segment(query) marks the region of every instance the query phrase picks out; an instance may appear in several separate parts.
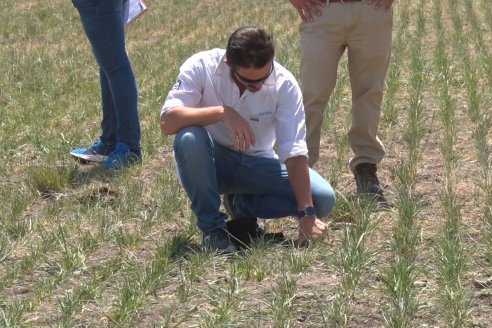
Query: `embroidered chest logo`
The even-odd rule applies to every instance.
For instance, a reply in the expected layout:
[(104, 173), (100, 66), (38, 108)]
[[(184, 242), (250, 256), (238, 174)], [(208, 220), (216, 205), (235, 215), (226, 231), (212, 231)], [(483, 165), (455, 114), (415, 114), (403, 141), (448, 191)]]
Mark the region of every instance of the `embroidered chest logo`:
[(179, 90), (180, 87), (182, 82), (179, 78), (177, 81), (176, 79), (176, 81), (172, 88), (174, 90)]

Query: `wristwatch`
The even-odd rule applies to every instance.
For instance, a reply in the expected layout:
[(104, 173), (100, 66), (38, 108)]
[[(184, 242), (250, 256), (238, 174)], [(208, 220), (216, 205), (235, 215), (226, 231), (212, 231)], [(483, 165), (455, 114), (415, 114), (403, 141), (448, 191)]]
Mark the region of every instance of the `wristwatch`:
[(312, 206), (307, 206), (302, 210), (298, 212), (298, 218), (300, 219), (304, 217), (316, 217), (316, 211), (314, 207)]

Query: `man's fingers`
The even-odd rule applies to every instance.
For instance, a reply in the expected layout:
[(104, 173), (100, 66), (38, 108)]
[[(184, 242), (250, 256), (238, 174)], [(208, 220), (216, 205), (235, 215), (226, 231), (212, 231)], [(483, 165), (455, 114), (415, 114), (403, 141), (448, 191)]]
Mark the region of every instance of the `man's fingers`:
[(240, 151), (244, 151), (245, 145), (245, 139), (242, 133), (238, 132), (237, 137), (237, 149)]
[(254, 133), (248, 129), (245, 131), (236, 130), (234, 138), (235, 146), (238, 150), (242, 151), (246, 151), (252, 146), (250, 145), (254, 145)]
[(296, 8), (297, 11), (302, 20), (305, 21), (307, 20), (302, 9), (303, 8)]
[(239, 145), (237, 148), (241, 151), (247, 151), (251, 146), (255, 144), (255, 137), (254, 132), (250, 126), (247, 126), (246, 130), (238, 130), (237, 135)]
[(301, 227), (300, 230), (300, 234), (302, 234), (306, 237), (310, 237), (323, 235), (324, 234), (328, 231), (328, 227), (325, 223), (318, 219), (314, 219), (316, 220), (310, 224), (311, 225)]
[(327, 230), (320, 227), (317, 227), (311, 231), (311, 235), (316, 236), (323, 235), (326, 231)]
[(317, 225), (318, 229), (323, 230), (321, 231), (326, 231), (328, 228), (328, 226), (323, 222), (319, 220), (318, 219)]
[(314, 20), (314, 16), (320, 16), (321, 12), (320, 7), (325, 6), (326, 2), (325, 0), (304, 0), (292, 1), (291, 2), (294, 6), (302, 20), (310, 22)]
[(247, 134), (243, 134), (242, 139), (242, 146), (241, 150), (243, 151), (247, 151), (250, 147), (251, 146), (251, 142), (249, 136)]
[(235, 132), (232, 136), (232, 138), (234, 145), (238, 150), (239, 148), (239, 143), (240, 143), (238, 134), (236, 133)]
[(297, 240), (295, 244), (298, 247), (304, 247), (308, 245), (310, 239), (311, 240), (320, 238), (325, 235), (326, 235), (326, 229), (320, 230), (322, 229), (313, 229), (312, 231), (308, 233), (301, 231), (299, 231), (299, 235)]
[(254, 130), (248, 124), (247, 134), (250, 145), (254, 145), (253, 146), (256, 144), (256, 140)]
[(315, 227), (317, 228), (312, 228), (311, 231), (301, 231), (300, 234), (301, 235), (306, 238), (310, 238), (317, 237), (324, 235), (327, 231), (327, 230), (325, 227), (324, 229)]
[(304, 17), (303, 20), (306, 21), (313, 21), (313, 16), (309, 8), (307, 7), (305, 7), (301, 9), (303, 13), (302, 17)]

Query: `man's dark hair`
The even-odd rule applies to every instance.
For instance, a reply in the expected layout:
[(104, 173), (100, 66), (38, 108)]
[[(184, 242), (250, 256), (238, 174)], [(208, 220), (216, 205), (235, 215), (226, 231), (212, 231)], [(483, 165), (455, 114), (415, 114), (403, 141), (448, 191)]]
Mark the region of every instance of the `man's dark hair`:
[(274, 58), (275, 48), (273, 37), (264, 30), (260, 28), (252, 26), (247, 26), (237, 29), (229, 38), (226, 50), (226, 58), (228, 63), (231, 67), (252, 68), (261, 68), (268, 64)]

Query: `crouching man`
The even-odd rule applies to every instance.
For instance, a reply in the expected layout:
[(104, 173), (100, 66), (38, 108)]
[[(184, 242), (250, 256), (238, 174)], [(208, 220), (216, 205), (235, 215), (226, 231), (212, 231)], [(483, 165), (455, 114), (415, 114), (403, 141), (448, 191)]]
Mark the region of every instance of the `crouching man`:
[(273, 37), (259, 27), (244, 27), (235, 31), (229, 38), (226, 49), (213, 49), (195, 54), (182, 65), (175, 85), (169, 93), (162, 109), (160, 127), (164, 135), (175, 134), (174, 153), (181, 182), (191, 202), (191, 207), (197, 218), (197, 226), (203, 233), (203, 245), (213, 251), (230, 252), (236, 249), (226, 228), (227, 214), (220, 211), (221, 194), (225, 194), (225, 205), (232, 219), (244, 221), (253, 231), (257, 226), (257, 218), (275, 218), (294, 216), (299, 218), (298, 245), (304, 245), (307, 240), (323, 236), (327, 231), (327, 225), (319, 219), (328, 216), (335, 204), (335, 194), (330, 184), (317, 173), (308, 167), (307, 149), (305, 139), (305, 119), (301, 91), (293, 75), (274, 60), (275, 47)]

